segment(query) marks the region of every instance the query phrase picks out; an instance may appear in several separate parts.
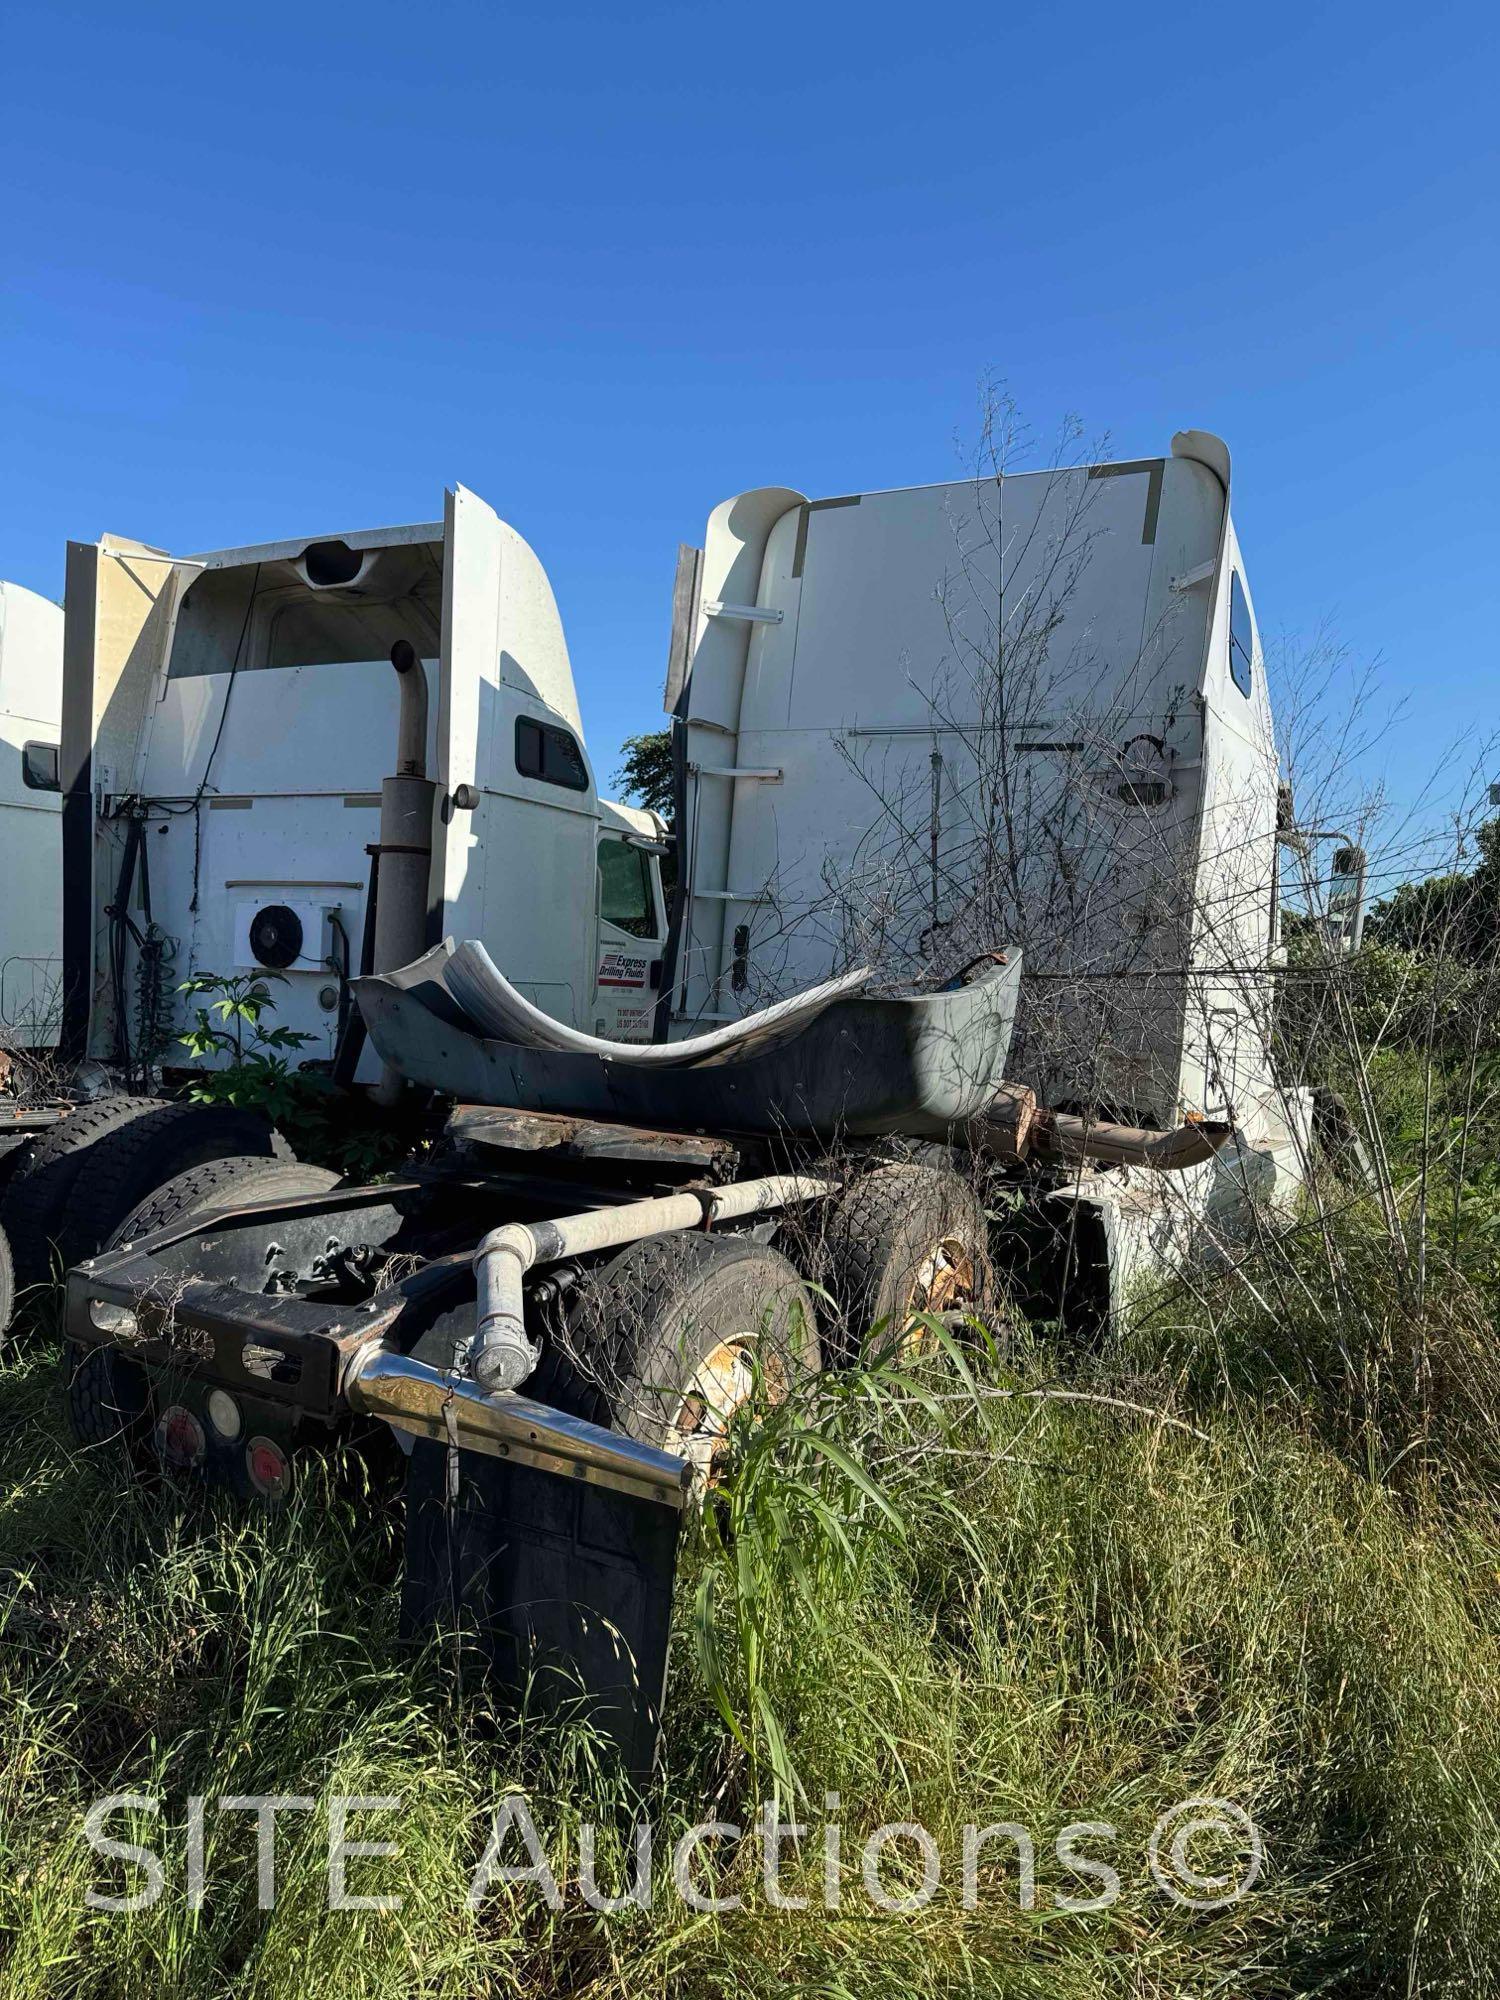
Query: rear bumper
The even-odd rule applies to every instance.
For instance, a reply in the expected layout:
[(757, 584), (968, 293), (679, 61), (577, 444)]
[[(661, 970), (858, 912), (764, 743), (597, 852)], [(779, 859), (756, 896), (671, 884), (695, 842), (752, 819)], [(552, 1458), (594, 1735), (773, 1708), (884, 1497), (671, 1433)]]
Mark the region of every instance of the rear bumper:
[(405, 1432), (673, 1508), (682, 1507), (692, 1472), (689, 1462), (509, 1391), (488, 1396), (473, 1382), (377, 1345), (360, 1350), (350, 1369), (345, 1389), (351, 1407)]
[(75, 1268), (66, 1279), (65, 1325), (68, 1338), (80, 1346), (111, 1345), (151, 1372), (169, 1372), (285, 1407), (288, 1415), (303, 1414), (330, 1424), (340, 1415), (342, 1381), (352, 1351), (373, 1336), (368, 1328), (344, 1330), (327, 1308), (297, 1298), (254, 1298), (232, 1285), (211, 1280), (166, 1278), (139, 1254), (115, 1254)]
[(188, 1384), (199, 1399), (217, 1387), (269, 1414), (278, 1412), (293, 1432), (303, 1419), (328, 1430), (350, 1412), (377, 1418), (409, 1436), (434, 1440), (675, 1509), (683, 1506), (691, 1470), (683, 1460), (514, 1393), (487, 1395), (473, 1381), (402, 1352), (401, 1322), (416, 1292), (457, 1282), (469, 1269), (469, 1253), (442, 1259), (357, 1306), (332, 1306), (294, 1295), (265, 1295), (221, 1279), (181, 1275), (164, 1268), (152, 1252), (189, 1234), (213, 1234), (213, 1218), (199, 1218), (189, 1226), (83, 1263), (68, 1274), (65, 1310), (67, 1336), (79, 1345), (113, 1345), (155, 1378), (171, 1382), (174, 1401)]

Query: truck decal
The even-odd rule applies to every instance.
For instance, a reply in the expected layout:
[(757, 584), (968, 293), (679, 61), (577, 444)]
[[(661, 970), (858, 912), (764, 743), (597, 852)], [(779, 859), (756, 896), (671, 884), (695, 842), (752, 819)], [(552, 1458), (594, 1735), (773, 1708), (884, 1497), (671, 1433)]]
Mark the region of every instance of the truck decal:
[(615, 950), (604, 952), (600, 960), (597, 978), (598, 987), (643, 988), (647, 984), (649, 960), (645, 955), (639, 956)]

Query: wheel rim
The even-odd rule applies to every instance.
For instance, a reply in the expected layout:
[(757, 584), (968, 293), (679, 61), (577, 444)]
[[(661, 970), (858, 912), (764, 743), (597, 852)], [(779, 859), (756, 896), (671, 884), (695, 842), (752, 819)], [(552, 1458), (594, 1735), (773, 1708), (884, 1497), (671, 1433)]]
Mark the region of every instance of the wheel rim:
[(960, 1236), (947, 1235), (934, 1242), (918, 1266), (904, 1302), (904, 1323), (896, 1354), (901, 1361), (916, 1360), (930, 1354), (935, 1344), (930, 1326), (912, 1324), (917, 1315), (939, 1316), (973, 1301), (977, 1288), (975, 1256)]
[[(734, 1417), (750, 1402), (756, 1386), (758, 1342), (748, 1335), (735, 1335), (716, 1344), (702, 1360), (677, 1399), (669, 1417), (667, 1448), (688, 1460), (711, 1483), (719, 1474)], [(786, 1369), (774, 1351), (760, 1354), (760, 1374), (769, 1400), (779, 1404), (788, 1392)]]

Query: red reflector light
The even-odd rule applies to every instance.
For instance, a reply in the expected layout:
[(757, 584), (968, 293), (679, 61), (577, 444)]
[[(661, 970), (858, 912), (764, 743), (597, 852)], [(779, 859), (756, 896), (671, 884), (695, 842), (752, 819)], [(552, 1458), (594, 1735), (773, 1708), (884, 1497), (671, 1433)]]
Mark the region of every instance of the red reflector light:
[(202, 1463), (206, 1452), (206, 1440), (203, 1426), (192, 1412), (183, 1406), (170, 1406), (159, 1420), (156, 1431), (156, 1443), (158, 1454), (165, 1463), (180, 1468), (195, 1467)]
[(245, 1461), (250, 1480), (256, 1491), (269, 1498), (281, 1498), (289, 1486), (290, 1468), (286, 1456), (275, 1442), (263, 1436), (257, 1436), (250, 1439), (245, 1449)]

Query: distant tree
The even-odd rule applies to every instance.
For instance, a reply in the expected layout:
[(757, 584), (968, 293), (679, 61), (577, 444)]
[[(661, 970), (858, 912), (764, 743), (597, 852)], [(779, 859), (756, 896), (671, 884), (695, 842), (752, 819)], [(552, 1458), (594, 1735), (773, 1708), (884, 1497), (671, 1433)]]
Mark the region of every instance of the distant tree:
[(1477, 830), (1478, 862), (1469, 873), (1442, 873), (1414, 883), (1406, 883), (1374, 908), (1366, 925), (1366, 935), (1374, 941), (1408, 951), (1441, 952), (1468, 961), (1493, 961), (1500, 938), (1500, 819), (1487, 819)]
[(668, 820), (673, 814), (673, 772), (670, 729), (663, 729), (629, 736), (623, 743), (621, 761), (611, 780), (625, 801), (656, 812)]

